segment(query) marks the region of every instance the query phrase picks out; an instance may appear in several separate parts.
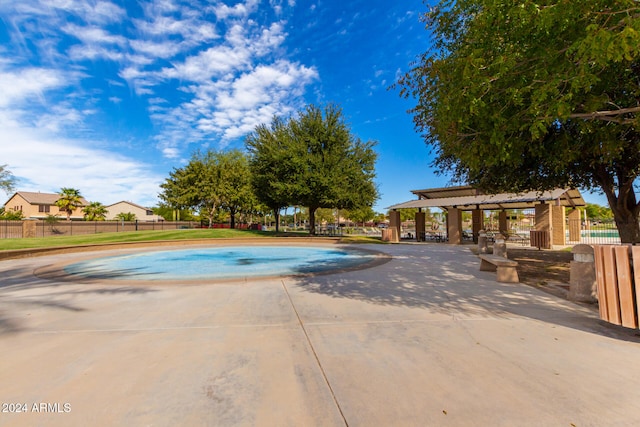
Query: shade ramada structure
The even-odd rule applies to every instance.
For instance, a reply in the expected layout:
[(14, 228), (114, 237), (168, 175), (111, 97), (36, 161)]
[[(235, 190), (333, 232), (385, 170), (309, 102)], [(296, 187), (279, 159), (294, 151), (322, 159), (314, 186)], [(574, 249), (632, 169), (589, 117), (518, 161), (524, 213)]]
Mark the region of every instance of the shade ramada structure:
[(454, 244), (462, 243), (462, 228), (461, 211), (472, 211), (473, 238), (476, 242), (479, 231), (483, 228), (483, 210), (496, 210), (500, 211), (499, 219), (500, 231), (506, 233), (506, 210), (513, 209), (535, 209), (536, 215), (536, 230), (548, 232), (550, 244), (564, 244), (565, 238), (566, 208), (570, 208), (568, 214), (570, 218), (580, 218), (580, 213), (577, 208), (587, 205), (578, 189), (558, 189), (542, 192), (487, 194), (471, 186), (455, 186), (411, 191), (419, 198), (390, 206), (390, 225), (397, 228), (397, 234), (400, 235), (399, 209), (418, 208), (416, 216), (416, 239), (420, 240), (424, 233), (425, 222), (423, 208), (440, 208), (447, 213), (447, 226), (448, 242)]

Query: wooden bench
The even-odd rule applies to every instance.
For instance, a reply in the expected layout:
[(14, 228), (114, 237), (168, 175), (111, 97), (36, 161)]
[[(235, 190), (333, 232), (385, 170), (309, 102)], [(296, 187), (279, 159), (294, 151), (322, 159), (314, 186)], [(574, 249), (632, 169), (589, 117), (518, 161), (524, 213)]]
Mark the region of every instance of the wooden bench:
[(483, 254), (478, 256), (481, 258), (480, 271), (497, 271), (497, 281), (505, 283), (519, 283), (519, 277), (516, 268), (518, 264), (517, 262), (500, 256)]

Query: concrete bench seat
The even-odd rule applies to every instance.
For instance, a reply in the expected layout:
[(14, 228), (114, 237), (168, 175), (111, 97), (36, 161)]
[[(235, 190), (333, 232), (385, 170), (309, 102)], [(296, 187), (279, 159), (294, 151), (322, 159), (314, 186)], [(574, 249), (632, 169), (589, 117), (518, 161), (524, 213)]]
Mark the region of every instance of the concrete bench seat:
[(518, 264), (517, 262), (500, 256), (482, 254), (478, 256), (481, 258), (480, 271), (497, 271), (497, 281), (505, 283), (519, 283), (519, 277), (516, 268)]

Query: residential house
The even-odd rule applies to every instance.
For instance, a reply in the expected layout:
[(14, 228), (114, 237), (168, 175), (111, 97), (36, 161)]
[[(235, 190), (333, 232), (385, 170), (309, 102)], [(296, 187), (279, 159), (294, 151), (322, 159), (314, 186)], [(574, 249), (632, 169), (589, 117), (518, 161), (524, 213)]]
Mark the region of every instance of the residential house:
[(134, 203), (126, 201), (122, 201), (106, 206), (107, 212), (106, 220), (112, 220), (116, 219), (117, 215), (121, 213), (134, 213), (137, 221), (162, 221), (165, 219), (159, 215), (155, 215), (151, 209), (143, 207)]
[[(4, 205), (5, 211), (21, 211), (24, 218), (29, 219), (43, 219), (50, 215), (66, 219), (66, 212), (61, 210), (55, 205), (56, 201), (60, 198), (59, 194), (50, 193), (32, 192), (18, 191)], [(84, 215), (82, 211), (83, 207), (90, 203), (85, 199), (80, 197), (81, 205), (72, 212), (70, 219), (75, 220), (83, 219)]]

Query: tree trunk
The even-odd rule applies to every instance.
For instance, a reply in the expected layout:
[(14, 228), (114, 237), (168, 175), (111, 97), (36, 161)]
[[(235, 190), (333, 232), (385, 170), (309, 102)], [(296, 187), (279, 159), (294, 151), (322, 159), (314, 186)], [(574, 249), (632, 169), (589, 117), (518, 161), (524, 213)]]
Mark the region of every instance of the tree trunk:
[(231, 229), (235, 229), (235, 217), (236, 213), (235, 210), (230, 210), (230, 227)]
[(275, 225), (276, 232), (280, 231), (279, 230), (280, 216), (280, 210), (278, 209), (274, 209)]
[(601, 185), (601, 187), (607, 197), (619, 234), (622, 243), (640, 243), (640, 222), (639, 224), (640, 209), (633, 191), (633, 180), (626, 182), (621, 186), (622, 191), (616, 194), (611, 181), (600, 180), (606, 185)]
[(618, 230), (621, 239), (621, 243), (640, 243), (640, 228), (637, 217), (635, 218), (625, 218), (621, 220), (618, 219), (618, 214), (617, 216), (614, 212), (614, 216)]
[(209, 212), (209, 228), (212, 228), (213, 224), (213, 219), (216, 207), (214, 205), (211, 210)]
[(315, 220), (315, 212), (317, 208), (315, 207), (309, 207), (309, 215), (310, 235), (312, 235), (312, 236), (316, 235)]

